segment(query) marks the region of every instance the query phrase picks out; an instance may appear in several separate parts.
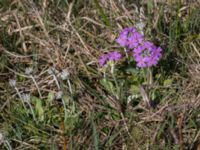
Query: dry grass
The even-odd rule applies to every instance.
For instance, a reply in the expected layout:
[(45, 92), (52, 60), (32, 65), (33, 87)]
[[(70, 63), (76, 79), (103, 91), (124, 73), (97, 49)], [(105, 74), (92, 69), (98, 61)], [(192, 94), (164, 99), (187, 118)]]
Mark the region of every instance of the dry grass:
[[(199, 51), (200, 43), (199, 28), (200, 24), (199, 11), (199, 1), (153, 1), (109, 0), (80, 1), (54, 0), (0, 0), (0, 7), (0, 95), (0, 149), (75, 149), (128, 149), (132, 150), (139, 149), (164, 149), (168, 150), (175, 149), (189, 149), (198, 150), (200, 146), (200, 85), (199, 78), (200, 72)], [(99, 67), (98, 58), (102, 53), (117, 49), (122, 50), (115, 41), (121, 29), (127, 26), (138, 26), (138, 23), (143, 23), (145, 36), (164, 49), (164, 55), (158, 66), (153, 69), (154, 84), (150, 85), (142, 85), (139, 91), (139, 84), (143, 84), (144, 78), (141, 76), (145, 73), (124, 61), (116, 67), (116, 81), (108, 71)], [(147, 106), (144, 101), (145, 97), (153, 103)], [(17, 84), (10, 86), (11, 79), (15, 80)], [(129, 97), (133, 97), (137, 96), (127, 101)], [(106, 75), (104, 79), (104, 70)]]

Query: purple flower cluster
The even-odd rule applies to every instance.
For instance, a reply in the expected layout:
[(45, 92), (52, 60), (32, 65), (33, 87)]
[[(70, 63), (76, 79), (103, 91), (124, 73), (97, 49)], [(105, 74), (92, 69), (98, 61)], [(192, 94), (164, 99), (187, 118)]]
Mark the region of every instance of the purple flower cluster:
[(153, 43), (146, 41), (145, 41), (141, 44), (143, 45), (140, 45), (133, 50), (133, 58), (134, 56), (136, 63), (137, 61), (137, 66), (141, 68), (148, 67), (156, 66), (158, 62), (162, 55), (161, 56), (162, 49), (160, 47), (156, 47)]
[[(123, 29), (116, 41), (122, 47), (124, 47), (128, 50), (132, 50), (133, 54), (133, 58), (134, 58), (136, 62), (138, 67), (142, 68), (156, 66), (162, 55), (162, 50), (160, 47), (156, 47), (153, 43), (145, 40), (144, 36), (137, 31), (136, 28), (132, 27), (127, 28)], [(104, 66), (107, 62), (108, 61), (117, 61), (122, 58), (122, 54), (116, 51), (112, 51), (114, 52), (109, 52), (108, 54), (104, 54), (99, 58), (99, 62), (100, 66)]]
[(129, 49), (132, 49), (136, 47), (143, 41), (144, 41), (144, 39), (143, 35), (142, 35), (138, 32), (137, 32), (136, 28), (132, 27), (128, 28), (123, 29), (116, 41), (117, 41), (117, 44), (118, 42), (120, 46), (125, 47)]
[(156, 47), (153, 43), (146, 41), (145, 42), (144, 36), (137, 31), (134, 27), (129, 27), (131, 28), (127, 28), (123, 29), (116, 41), (118, 42), (120, 46), (125, 47), (130, 50), (133, 50), (133, 56), (137, 64), (137, 66), (141, 68), (150, 67), (157, 65), (158, 62), (162, 55), (162, 50), (160, 47)]
[(99, 62), (100, 66), (104, 66), (108, 61), (117, 61), (122, 58), (122, 54), (116, 51), (112, 51), (114, 52), (110, 52), (106, 54), (101, 55), (99, 59)]

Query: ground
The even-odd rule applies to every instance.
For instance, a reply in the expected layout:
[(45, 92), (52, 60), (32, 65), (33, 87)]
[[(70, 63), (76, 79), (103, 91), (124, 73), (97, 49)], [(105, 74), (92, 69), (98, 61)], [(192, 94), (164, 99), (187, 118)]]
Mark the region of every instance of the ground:
[[(88, 149), (135, 150), (139, 149), (162, 150), (183, 149), (200, 150), (200, 41), (200, 1), (193, 0), (103, 0), (0, 0), (0, 149), (30, 149), (55, 150), (59, 149), (68, 150)], [(124, 27), (136, 27), (147, 39), (163, 49), (162, 57), (156, 66), (146, 69), (138, 68), (133, 58), (128, 56), (115, 63), (115, 68), (111, 68), (113, 62), (103, 67), (99, 65), (98, 60), (101, 55), (115, 50), (125, 55), (124, 49), (115, 41)]]

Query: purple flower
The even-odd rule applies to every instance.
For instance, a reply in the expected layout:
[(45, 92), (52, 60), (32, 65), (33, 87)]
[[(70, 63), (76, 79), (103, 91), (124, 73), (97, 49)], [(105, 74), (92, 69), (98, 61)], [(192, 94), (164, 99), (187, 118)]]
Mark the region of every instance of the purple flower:
[(140, 43), (144, 41), (144, 38), (140, 33), (136, 32), (135, 31), (134, 35), (129, 38), (128, 39), (127, 45), (129, 49), (131, 49), (137, 47)]
[(136, 28), (132, 27), (128, 28), (123, 29), (116, 41), (117, 41), (117, 42), (120, 46), (129, 48), (130, 49), (137, 47), (138, 45), (144, 41), (144, 36), (138, 32), (137, 32)]
[(122, 54), (116, 51), (112, 51), (114, 52), (110, 52), (106, 54), (101, 55), (99, 59), (99, 63), (101, 67), (105, 65), (108, 61), (117, 61), (122, 58)]
[(108, 55), (104, 54), (102, 55), (101, 55), (99, 59), (99, 63), (101, 67), (105, 65), (107, 63), (108, 59)]
[(117, 41), (117, 42), (120, 46), (124, 47), (124, 46), (130, 49), (131, 49), (138, 46), (144, 39), (144, 37), (138, 32), (137, 32), (136, 28), (132, 27), (127, 28), (123, 29), (116, 41)]
[(116, 43), (120, 43), (118, 44), (123, 47), (127, 45), (127, 39), (126, 35), (120, 35), (119, 39), (118, 37), (116, 41), (118, 42)]
[(123, 30), (122, 31), (119, 36), (116, 40), (119, 45), (122, 46), (122, 47), (127, 45), (127, 37), (129, 33), (129, 30), (130, 29), (126, 28)]
[[(138, 67), (142, 68), (147, 67), (151, 67), (157, 65), (157, 64), (160, 59), (162, 55), (162, 50), (160, 47), (156, 47), (152, 42), (145, 41), (144, 36), (137, 31), (136, 28), (132, 27), (127, 27), (129, 28), (124, 28), (121, 32), (119, 36), (116, 40), (119, 45), (126, 48), (127, 53), (128, 51), (133, 49), (133, 57), (134, 57)], [(116, 52), (111, 52), (107, 54), (108, 56), (107, 60), (111, 60), (115, 61), (119, 60), (122, 56), (120, 53)]]
[(162, 55), (161, 52), (162, 54), (162, 49), (160, 47), (156, 47), (153, 43), (147, 41), (145, 42), (141, 45), (140, 45), (133, 50), (133, 58), (134, 56), (136, 63), (137, 61), (137, 66), (141, 68), (147, 67), (151, 67), (157, 65), (158, 62)]
[(114, 52), (109, 52), (108, 55), (108, 59), (111, 61), (117, 61), (122, 58), (122, 54), (116, 51), (112, 51)]

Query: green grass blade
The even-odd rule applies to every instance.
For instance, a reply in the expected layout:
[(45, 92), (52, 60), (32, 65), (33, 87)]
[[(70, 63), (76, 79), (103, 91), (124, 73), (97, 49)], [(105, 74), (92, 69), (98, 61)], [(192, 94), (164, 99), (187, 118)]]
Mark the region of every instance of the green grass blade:
[(110, 22), (103, 9), (100, 5), (98, 0), (94, 0), (95, 5), (96, 7), (99, 11), (100, 15), (102, 18), (106, 26), (111, 27), (111, 26)]

